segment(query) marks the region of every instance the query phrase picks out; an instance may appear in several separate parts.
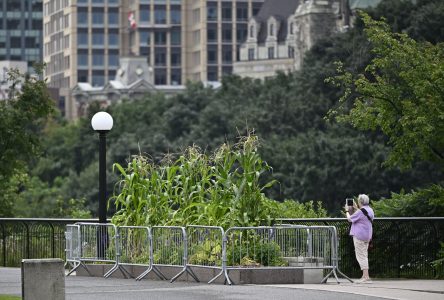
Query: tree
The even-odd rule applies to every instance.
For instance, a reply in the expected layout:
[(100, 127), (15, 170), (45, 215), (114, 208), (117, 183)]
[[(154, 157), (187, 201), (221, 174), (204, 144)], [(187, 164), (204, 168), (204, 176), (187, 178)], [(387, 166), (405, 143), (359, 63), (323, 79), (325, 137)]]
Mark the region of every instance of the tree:
[[(0, 101), (0, 189), (5, 190), (6, 188), (11, 189), (10, 185), (17, 182), (14, 176), (23, 172), (26, 168), (27, 162), (39, 153), (39, 148), (40, 144), (39, 135), (48, 117), (54, 110), (54, 105), (48, 92), (46, 82), (39, 78), (42, 68), (36, 67), (37, 72), (37, 76), (30, 76), (25, 74), (21, 74), (18, 70), (10, 70), (8, 80), (10, 84), (10, 92), (7, 100)], [(11, 207), (11, 199), (5, 198), (2, 194), (0, 201), (2, 207)], [(0, 212), (1, 216), (6, 216), (12, 213), (2, 208)]]
[(444, 44), (433, 45), (429, 43), (417, 42), (404, 34), (392, 33), (389, 26), (385, 22), (373, 20), (366, 13), (360, 13), (365, 25), (365, 32), (372, 45), (372, 51), (375, 56), (367, 66), (365, 72), (355, 75), (338, 65), (338, 75), (329, 80), (343, 87), (345, 91), (336, 107), (329, 112), (329, 116), (343, 122), (347, 122), (361, 130), (381, 130), (388, 138), (388, 143), (391, 148), (386, 164), (390, 166), (397, 166), (403, 169), (411, 168), (413, 162), (417, 159), (436, 162), (443, 164), (444, 158)]

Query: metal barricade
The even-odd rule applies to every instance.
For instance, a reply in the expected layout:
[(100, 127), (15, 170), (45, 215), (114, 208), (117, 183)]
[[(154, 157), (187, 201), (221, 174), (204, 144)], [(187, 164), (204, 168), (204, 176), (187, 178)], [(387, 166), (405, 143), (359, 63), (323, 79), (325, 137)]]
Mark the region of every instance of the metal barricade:
[(146, 271), (135, 279), (140, 280), (147, 276), (149, 272), (154, 271), (158, 277), (165, 280), (167, 279), (163, 273), (159, 270), (158, 266), (177, 267), (182, 267), (182, 270), (169, 281), (174, 282), (177, 278), (186, 272), (190, 274), (197, 282), (199, 280), (187, 266), (187, 235), (184, 227), (174, 226), (154, 226), (152, 229), (152, 266)]
[(131, 273), (124, 267), (129, 266), (145, 266), (149, 269), (152, 264), (152, 246), (151, 231), (149, 227), (137, 226), (117, 226), (117, 241), (116, 264), (113, 268), (106, 273), (105, 276), (107, 278), (112, 275), (115, 271), (120, 270), (124, 277), (133, 277)]
[(224, 241), (225, 278), (227, 283), (231, 285), (231, 281), (228, 275), (228, 271), (232, 269), (239, 269), (247, 267), (254, 268), (289, 268), (312, 269), (326, 269), (331, 271), (327, 276), (322, 279), (321, 283), (324, 283), (333, 274), (338, 281), (337, 273), (339, 273), (349, 280), (352, 281), (338, 269), (338, 263), (337, 236), (335, 227), (331, 226), (299, 226), (294, 226), (252, 227), (234, 227), (230, 228), (225, 232)]
[(80, 238), (80, 225), (66, 225), (65, 238), (65, 250), (66, 260), (65, 267), (71, 268), (67, 274), (67, 277), (78, 268), (81, 263), (80, 259), (81, 255)]
[(80, 256), (79, 258), (80, 264), (74, 268), (76, 269), (81, 266), (91, 275), (85, 263), (88, 262), (96, 262), (115, 263), (111, 270), (116, 268), (117, 263), (118, 247), (117, 243), (118, 237), (117, 229), (115, 225), (107, 223), (75, 223), (79, 226)]
[(224, 273), (223, 246), (224, 231), (222, 227), (212, 226), (188, 225), (187, 227), (188, 247), (188, 253), (187, 266), (189, 267), (193, 266), (197, 267), (215, 269), (220, 269), (220, 272), (207, 283), (211, 283)]

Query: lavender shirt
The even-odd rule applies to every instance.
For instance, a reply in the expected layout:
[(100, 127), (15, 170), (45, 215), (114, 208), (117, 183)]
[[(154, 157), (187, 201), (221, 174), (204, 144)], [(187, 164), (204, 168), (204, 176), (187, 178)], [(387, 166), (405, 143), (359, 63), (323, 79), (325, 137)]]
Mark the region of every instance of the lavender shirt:
[[(352, 222), (351, 230), (350, 231), (350, 235), (355, 237), (360, 240), (365, 241), (370, 241), (372, 237), (372, 224), (360, 209), (350, 216), (348, 220)], [(361, 207), (366, 210), (369, 216), (373, 220), (374, 218), (374, 213), (372, 209), (367, 205)]]

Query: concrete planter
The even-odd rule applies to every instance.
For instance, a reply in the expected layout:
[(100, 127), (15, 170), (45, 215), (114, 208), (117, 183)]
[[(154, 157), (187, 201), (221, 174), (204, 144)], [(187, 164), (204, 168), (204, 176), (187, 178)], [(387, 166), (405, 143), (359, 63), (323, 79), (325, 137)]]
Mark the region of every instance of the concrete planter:
[[(315, 283), (320, 283), (323, 278), (323, 269), (314, 269), (280, 268), (249, 268), (245, 268), (233, 269), (228, 272), (230, 278), (234, 284), (292, 284)], [(190, 267), (200, 281), (201, 282), (207, 282), (219, 274), (220, 269), (215, 269), (199, 267)], [(111, 269), (112, 265), (106, 264), (88, 264), (88, 269), (93, 276), (103, 276), (107, 271)], [(172, 278), (182, 270), (182, 267), (173, 267), (161, 266), (157, 268), (168, 278)], [(147, 267), (139, 266), (125, 266), (126, 270), (135, 278), (147, 269)], [(185, 273), (176, 280), (195, 282), (193, 278)], [(161, 280), (152, 271), (143, 280)], [(76, 276), (89, 276), (87, 272), (81, 267), (76, 271)], [(121, 271), (117, 270), (111, 277), (120, 278), (124, 278)], [(214, 283), (224, 284), (225, 279), (222, 274)]]

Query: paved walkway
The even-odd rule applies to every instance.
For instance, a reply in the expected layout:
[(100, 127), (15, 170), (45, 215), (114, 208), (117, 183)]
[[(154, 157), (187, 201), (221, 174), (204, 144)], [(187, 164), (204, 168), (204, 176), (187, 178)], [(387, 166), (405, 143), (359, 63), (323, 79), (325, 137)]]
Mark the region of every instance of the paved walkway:
[[(113, 300), (122, 300), (154, 299), (169, 300), (177, 299), (186, 300), (226, 300), (231, 299), (235, 300), (272, 299), (294, 299), (301, 298), (305, 300), (337, 299), (346, 300), (370, 300), (393, 299), (416, 300), (444, 300), (444, 280), (374, 280), (372, 284), (361, 285), (344, 282), (338, 284), (334, 281), (330, 281), (326, 284), (247, 285), (227, 286), (214, 284), (179, 282), (172, 283), (154, 280), (145, 280), (138, 282), (132, 279), (123, 279), (111, 278), (107, 279), (94, 277), (68, 276), (65, 281), (66, 299), (71, 300), (83, 299), (92, 300), (102, 299)], [(21, 295), (20, 268), (0, 268), (0, 294)]]

